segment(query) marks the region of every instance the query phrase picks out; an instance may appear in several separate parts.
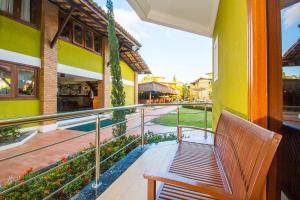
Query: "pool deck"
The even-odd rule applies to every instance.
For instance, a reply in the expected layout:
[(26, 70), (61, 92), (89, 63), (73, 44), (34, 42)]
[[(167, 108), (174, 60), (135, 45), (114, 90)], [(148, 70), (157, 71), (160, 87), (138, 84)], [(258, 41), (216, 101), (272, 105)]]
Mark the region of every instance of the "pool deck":
[[(44, 133), (40, 133), (36, 135), (26, 143), (20, 146), (13, 148), (5, 150), (0, 151), (0, 159), (1, 159), (42, 147), (68, 139), (76, 136), (85, 135), (78, 138), (65, 142), (57, 144), (51, 147), (46, 148), (13, 158), (4, 161), (0, 161), (0, 184), (4, 184), (10, 179), (16, 179), (26, 173), (27, 170), (31, 169), (34, 171), (41, 169), (50, 165), (56, 162), (69, 155), (73, 154), (82, 149), (89, 147), (91, 143), (94, 144), (95, 138), (95, 133), (86, 134), (83, 132), (71, 130), (57, 130), (52, 132)], [(151, 110), (146, 110), (145, 113), (147, 115), (158, 115), (165, 114), (175, 109), (175, 107), (166, 107), (161, 109)], [(130, 119), (127, 125), (129, 129), (139, 125), (141, 120), (139, 115), (130, 116)], [(103, 141), (112, 138), (112, 126), (104, 130), (101, 130), (101, 141)], [(145, 122), (148, 122), (159, 116), (145, 116)], [(140, 134), (140, 129), (137, 129), (130, 134), (135, 135)], [(146, 126), (145, 131), (149, 130), (151, 128)], [(156, 129), (160, 129), (157, 126)]]

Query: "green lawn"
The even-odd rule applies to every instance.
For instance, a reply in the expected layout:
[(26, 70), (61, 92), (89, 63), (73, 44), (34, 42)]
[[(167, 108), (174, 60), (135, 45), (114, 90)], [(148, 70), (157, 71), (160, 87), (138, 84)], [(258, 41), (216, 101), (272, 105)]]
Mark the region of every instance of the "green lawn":
[[(184, 125), (193, 126), (204, 128), (205, 127), (204, 120), (204, 111), (194, 109), (180, 108), (180, 125)], [(177, 115), (164, 115), (160, 117), (152, 120), (153, 123), (168, 126), (176, 126), (177, 120)], [(208, 112), (207, 115), (208, 124), (208, 128), (211, 128), (211, 119), (212, 117), (211, 112)], [(175, 110), (171, 112), (175, 113), (177, 111)], [(182, 114), (184, 113), (191, 113), (189, 114)], [(198, 113), (196, 114), (191, 114), (193, 113)]]

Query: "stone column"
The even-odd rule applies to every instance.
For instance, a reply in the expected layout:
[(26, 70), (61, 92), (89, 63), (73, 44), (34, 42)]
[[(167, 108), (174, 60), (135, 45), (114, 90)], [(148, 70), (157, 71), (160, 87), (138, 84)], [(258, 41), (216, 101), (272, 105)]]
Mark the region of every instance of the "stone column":
[[(41, 66), (39, 80), (40, 113), (43, 114), (52, 114), (57, 112), (57, 49), (56, 45), (51, 49), (50, 44), (56, 33), (58, 29), (58, 15), (59, 11), (58, 7), (51, 3), (47, 0), (42, 0), (41, 23)], [(39, 131), (43, 132), (47, 132), (53, 130), (55, 130), (57, 126), (55, 121), (42, 123)]]
[(134, 87), (134, 104), (138, 104), (139, 103), (138, 100), (138, 74), (139, 73), (135, 72)]

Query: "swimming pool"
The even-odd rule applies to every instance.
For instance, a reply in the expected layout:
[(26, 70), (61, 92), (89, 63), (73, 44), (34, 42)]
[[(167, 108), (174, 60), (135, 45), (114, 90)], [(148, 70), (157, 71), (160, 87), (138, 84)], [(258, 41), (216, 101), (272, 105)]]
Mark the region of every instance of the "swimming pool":
[[(69, 130), (73, 130), (87, 132), (91, 131), (96, 129), (96, 124), (95, 122), (92, 122), (88, 123), (79, 125), (75, 126), (77, 125), (67, 128)], [(108, 126), (112, 124), (112, 120), (110, 119), (104, 119), (106, 120), (101, 120), (100, 123), (100, 127), (102, 128)]]

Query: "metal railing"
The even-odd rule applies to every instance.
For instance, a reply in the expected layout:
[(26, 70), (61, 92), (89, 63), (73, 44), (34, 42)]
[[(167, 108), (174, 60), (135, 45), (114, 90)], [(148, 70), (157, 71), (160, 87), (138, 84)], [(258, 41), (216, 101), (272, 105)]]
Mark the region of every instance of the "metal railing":
[[(203, 106), (204, 118), (204, 129), (207, 130), (208, 126), (208, 121), (207, 108), (212, 105), (209, 103), (170, 103), (164, 104), (141, 104), (129, 106), (116, 107), (73, 112), (44, 115), (28, 117), (0, 120), (0, 128), (14, 126), (29, 124), (40, 122), (52, 121), (70, 119), (87, 116), (96, 115), (95, 123), (96, 125), (96, 129), (92, 131), (86, 132), (76, 136), (56, 142), (24, 152), (11, 155), (6, 157), (0, 158), (0, 162), (4, 162), (11, 159), (28, 154), (44, 149), (85, 136), (91, 133), (95, 133), (95, 147), (78, 156), (71, 159), (64, 163), (61, 163), (25, 181), (22, 181), (15, 185), (0, 192), (0, 197), (5, 194), (16, 189), (21, 186), (30, 182), (58, 168), (94, 151), (95, 151), (95, 162), (94, 166), (56, 190), (43, 199), (48, 199), (67, 186), (86, 174), (94, 171), (95, 175), (95, 182), (92, 187), (97, 188), (100, 186), (100, 172), (101, 164), (105, 162), (126, 148), (134, 142), (141, 140), (141, 147), (144, 148), (145, 138), (145, 117), (158, 117), (162, 115), (145, 114), (145, 110), (151, 107), (159, 107), (176, 106), (176, 113), (167, 113), (164, 115), (176, 115), (177, 135), (178, 141), (182, 136), (182, 130), (180, 127), (180, 115), (189, 114), (187, 115), (195, 114), (199, 114), (199, 112), (191, 113), (186, 113), (180, 112), (180, 106)], [(101, 131), (110, 127), (125, 123), (133, 119), (127, 119), (121, 122), (102, 127), (100, 122), (101, 114), (112, 112), (118, 110), (125, 110), (132, 109), (134, 108), (140, 110), (140, 124), (129, 129), (124, 134), (110, 139), (104, 143), (101, 143)], [(140, 135), (130, 142), (103, 160), (101, 160), (100, 152), (100, 148), (136, 130), (140, 128)], [(207, 138), (207, 134), (205, 130), (205, 138)]]

